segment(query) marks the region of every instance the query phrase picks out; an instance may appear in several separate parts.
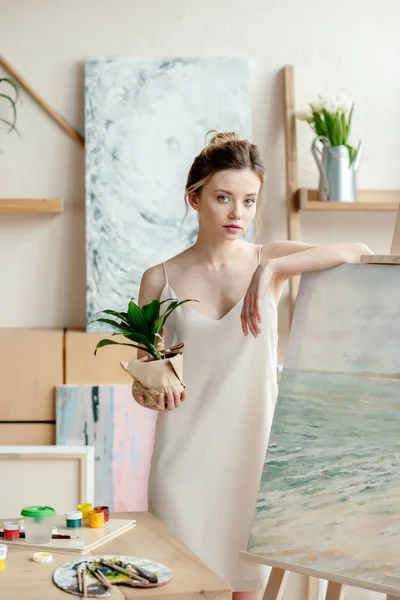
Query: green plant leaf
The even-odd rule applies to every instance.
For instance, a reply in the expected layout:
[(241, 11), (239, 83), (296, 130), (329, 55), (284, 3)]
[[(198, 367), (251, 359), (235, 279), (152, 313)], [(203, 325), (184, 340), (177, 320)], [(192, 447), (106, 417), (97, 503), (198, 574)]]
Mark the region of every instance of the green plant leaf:
[(347, 140), (350, 134), (350, 130), (352, 121), (354, 106), (354, 102), (353, 102), (349, 115), (348, 119), (346, 136), (346, 140)]
[(347, 141), (347, 132), (346, 117), (344, 113), (342, 113), (341, 116), (341, 122), (342, 138), (341, 143), (345, 145)]
[(97, 350), (105, 346), (112, 345), (120, 345), (133, 347), (141, 350), (145, 350), (145, 349), (135, 344), (130, 344), (126, 343), (118, 342), (108, 339), (101, 339), (96, 346), (94, 353), (95, 355), (97, 354)]
[(127, 328), (130, 328), (131, 326), (128, 319), (127, 313), (114, 311), (115, 310), (106, 309), (95, 314), (100, 314), (102, 313), (111, 315), (116, 317), (120, 319)]
[(111, 335), (122, 335), (128, 339), (132, 341), (134, 341), (144, 345), (145, 347), (149, 347), (152, 343), (152, 340), (151, 340), (147, 337), (141, 334), (137, 333), (127, 333), (120, 331), (122, 332), (116, 332)]
[(141, 307), (147, 321), (147, 325), (150, 331), (151, 331), (155, 321), (159, 316), (160, 308), (161, 304), (158, 300), (154, 299), (151, 303)]
[(174, 301), (170, 304), (166, 310), (157, 320), (154, 326), (153, 330), (153, 334), (158, 334), (161, 330), (170, 314), (179, 306), (185, 303), (190, 302), (198, 302), (198, 300), (187, 299), (182, 301)]
[(332, 145), (337, 145), (336, 143), (334, 127), (334, 123), (332, 117), (325, 108), (322, 112), (323, 115), (327, 133), (326, 136), (328, 138)]
[(9, 129), (12, 130), (16, 132), (21, 138), (21, 134), (20, 132), (15, 125), (14, 125), (9, 121), (6, 119), (0, 117), (0, 122), (2, 122), (11, 128)]
[(127, 314), (129, 323), (135, 333), (140, 333), (150, 338), (151, 333), (149, 330), (146, 318), (142, 311), (135, 302), (131, 300), (128, 306), (128, 310)]
[(313, 112), (313, 117), (315, 125), (315, 130), (318, 136), (324, 136), (328, 137), (328, 132), (325, 124), (319, 113)]
[(110, 325), (119, 331), (123, 333), (129, 333), (132, 331), (123, 324), (118, 324), (120, 323), (107, 319), (101, 318), (88, 322), (90, 323), (95, 322), (99, 322), (104, 323)]
[(19, 90), (15, 82), (11, 79), (6, 77), (7, 78), (0, 78), (0, 84), (3, 82), (7, 83), (12, 86), (15, 92), (15, 103), (18, 99), (19, 95)]
[(17, 118), (16, 105), (14, 100), (9, 96), (5, 94), (0, 93), (0, 98), (3, 98), (7, 100), (11, 105), (11, 106), (13, 113), (13, 119), (10, 123), (10, 127), (7, 133), (11, 132), (15, 127), (16, 120)]

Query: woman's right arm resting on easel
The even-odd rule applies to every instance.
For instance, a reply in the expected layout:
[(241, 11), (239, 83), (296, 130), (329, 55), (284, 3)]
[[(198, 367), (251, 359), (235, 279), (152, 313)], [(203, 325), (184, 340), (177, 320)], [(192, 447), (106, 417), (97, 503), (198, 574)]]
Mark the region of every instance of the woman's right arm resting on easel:
[[(141, 279), (138, 302), (139, 306), (142, 307), (143, 305), (148, 304), (154, 299), (160, 299), (161, 293), (165, 283), (165, 279), (162, 267), (161, 265), (157, 265), (145, 271)], [(148, 355), (146, 351), (138, 350), (138, 359)]]

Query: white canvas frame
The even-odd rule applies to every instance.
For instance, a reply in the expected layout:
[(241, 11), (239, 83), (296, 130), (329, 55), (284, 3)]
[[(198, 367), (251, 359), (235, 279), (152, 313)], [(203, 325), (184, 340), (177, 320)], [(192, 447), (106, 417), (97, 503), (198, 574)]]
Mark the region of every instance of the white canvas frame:
[(60, 446), (0, 446), (0, 481), (4, 481), (8, 485), (1, 485), (2, 491), (0, 498), (0, 519), (19, 516), (22, 506), (37, 503), (32, 501), (37, 497), (41, 504), (51, 505), (57, 503), (54, 507), (58, 513), (62, 513), (66, 510), (76, 510), (76, 503), (86, 502), (94, 503), (94, 446)]

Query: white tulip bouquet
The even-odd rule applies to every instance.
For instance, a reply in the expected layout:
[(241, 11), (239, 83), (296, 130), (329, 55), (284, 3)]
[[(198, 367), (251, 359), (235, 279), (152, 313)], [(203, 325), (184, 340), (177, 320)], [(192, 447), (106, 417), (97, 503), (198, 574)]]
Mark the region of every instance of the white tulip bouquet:
[(302, 110), (296, 113), (296, 117), (300, 120), (307, 122), (318, 136), (324, 136), (329, 140), (332, 146), (347, 146), (351, 165), (357, 154), (357, 150), (352, 146), (348, 142), (354, 107), (354, 102), (348, 98), (344, 93), (340, 95), (325, 99), (320, 97)]

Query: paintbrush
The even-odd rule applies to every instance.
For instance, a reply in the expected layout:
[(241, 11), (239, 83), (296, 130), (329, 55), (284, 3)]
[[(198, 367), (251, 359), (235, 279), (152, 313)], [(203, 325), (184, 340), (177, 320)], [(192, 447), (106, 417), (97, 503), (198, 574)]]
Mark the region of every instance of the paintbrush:
[[(52, 539), (78, 539), (74, 536), (75, 537), (68, 535), (56, 534), (52, 534)], [(19, 539), (24, 539), (26, 536), (24, 532), (20, 532), (19, 535)], [(0, 538), (4, 538), (4, 531), (0, 531)]]
[(81, 595), (83, 590), (82, 589), (82, 581), (80, 565), (79, 564), (76, 570), (77, 581), (78, 589), (79, 594)]
[[(113, 563), (109, 563), (101, 559), (99, 562), (109, 568), (128, 576), (130, 578), (145, 584), (152, 583), (157, 583), (158, 579), (156, 575), (148, 572), (142, 571), (143, 575), (141, 576), (133, 571), (122, 567)], [(139, 569), (134, 565), (131, 565), (135, 570), (136, 568), (139, 574)]]
[(111, 584), (100, 570), (95, 568), (92, 566), (87, 565), (87, 568), (89, 572), (90, 573), (108, 590), (113, 592), (113, 588)]
[(148, 570), (138, 566), (133, 563), (130, 562), (125, 565), (131, 567), (136, 570), (137, 574), (142, 577), (148, 580), (150, 583), (154, 583), (154, 584), (158, 583), (158, 577), (156, 574), (149, 571)]
[(83, 597), (86, 598), (87, 598), (87, 589), (86, 572), (87, 566), (85, 562), (82, 569), (82, 577)]
[(87, 596), (86, 572), (86, 564), (87, 563), (83, 562), (77, 566), (78, 591), (85, 599)]

